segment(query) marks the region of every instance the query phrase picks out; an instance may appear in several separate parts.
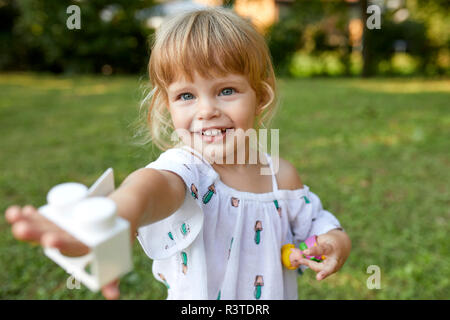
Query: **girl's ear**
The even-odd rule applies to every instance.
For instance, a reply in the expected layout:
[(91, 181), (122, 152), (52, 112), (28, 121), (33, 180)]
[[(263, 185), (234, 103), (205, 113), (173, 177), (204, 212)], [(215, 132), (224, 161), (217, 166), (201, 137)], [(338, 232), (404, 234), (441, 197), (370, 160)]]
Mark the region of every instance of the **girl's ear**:
[(261, 93), (261, 96), (259, 100), (259, 103), (255, 111), (255, 115), (260, 115), (266, 108), (270, 106), (273, 101), (275, 96), (274, 92), (272, 88), (267, 82), (263, 81), (262, 84), (263, 89)]

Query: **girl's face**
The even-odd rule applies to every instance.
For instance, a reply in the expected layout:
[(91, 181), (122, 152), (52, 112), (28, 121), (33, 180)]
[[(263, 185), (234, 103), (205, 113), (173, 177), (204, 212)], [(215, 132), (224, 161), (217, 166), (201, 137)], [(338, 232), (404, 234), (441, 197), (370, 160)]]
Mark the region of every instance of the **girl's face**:
[(237, 74), (231, 74), (221, 77), (204, 78), (195, 72), (192, 83), (183, 77), (181, 77), (172, 83), (167, 90), (169, 109), (173, 123), (184, 144), (189, 145), (205, 155), (217, 159), (225, 159), (225, 155), (235, 152), (234, 136), (239, 135), (252, 128), (258, 108), (256, 94), (245, 76)]

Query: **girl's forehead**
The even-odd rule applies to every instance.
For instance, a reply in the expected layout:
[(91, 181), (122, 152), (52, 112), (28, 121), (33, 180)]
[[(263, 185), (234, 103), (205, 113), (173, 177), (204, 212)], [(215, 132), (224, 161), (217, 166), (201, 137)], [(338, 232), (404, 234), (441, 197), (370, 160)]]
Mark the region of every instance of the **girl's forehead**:
[(217, 83), (224, 82), (248, 82), (248, 77), (242, 74), (234, 73), (227, 73), (223, 74), (218, 72), (212, 72), (208, 74), (202, 74), (196, 71), (194, 71), (191, 75), (181, 72), (176, 74), (178, 75), (172, 81), (169, 85), (169, 87), (174, 87), (180, 84), (185, 84), (199, 82)]

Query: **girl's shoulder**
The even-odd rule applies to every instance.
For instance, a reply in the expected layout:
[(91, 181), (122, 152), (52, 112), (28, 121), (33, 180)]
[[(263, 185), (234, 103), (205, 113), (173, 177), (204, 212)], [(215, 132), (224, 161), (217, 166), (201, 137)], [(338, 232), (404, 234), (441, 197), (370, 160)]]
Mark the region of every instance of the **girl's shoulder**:
[(196, 154), (185, 148), (175, 147), (166, 150), (161, 153), (156, 160), (147, 165), (148, 168), (163, 170), (173, 171), (186, 178), (197, 180), (206, 180), (208, 181), (217, 179), (217, 174), (207, 162)]
[(303, 188), (303, 184), (299, 175), (297, 168), (290, 162), (280, 157), (278, 158), (279, 162), (278, 171), (276, 174), (276, 178), (278, 185), (279, 190), (294, 190)]

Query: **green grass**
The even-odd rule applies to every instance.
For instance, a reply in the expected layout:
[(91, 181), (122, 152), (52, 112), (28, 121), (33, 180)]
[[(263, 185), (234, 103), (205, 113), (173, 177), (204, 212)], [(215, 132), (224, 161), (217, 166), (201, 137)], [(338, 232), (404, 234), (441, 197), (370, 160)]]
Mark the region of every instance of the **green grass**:
[[(350, 257), (341, 271), (322, 282), (317, 282), (311, 269), (298, 279), (300, 299), (448, 299), (450, 291), (449, 230), (449, 194), (450, 80), (396, 79), (312, 79), (290, 80), (281, 79), (282, 106), (272, 127), (280, 129), (280, 154), (296, 166), (304, 183), (320, 196), (325, 207), (337, 216), (353, 241), (353, 249)], [(42, 254), (42, 249), (13, 239), (2, 212), (11, 204), (31, 204), (39, 206), (45, 203), (45, 196), (50, 187), (64, 181), (77, 181), (90, 186), (107, 167), (114, 167), (117, 186), (131, 172), (155, 159), (159, 152), (151, 147), (140, 147), (134, 144), (132, 124), (138, 114), (138, 107), (144, 77), (60, 77), (30, 74), (0, 74), (0, 212), (0, 299), (102, 299), (101, 295), (92, 293), (85, 288), (70, 290), (66, 288), (67, 274)], [(121, 280), (122, 299), (165, 299), (165, 287), (152, 278), (151, 263), (136, 242), (134, 249), (134, 270)], [(381, 290), (369, 290), (365, 284), (369, 276), (366, 271), (371, 264), (381, 268)]]

